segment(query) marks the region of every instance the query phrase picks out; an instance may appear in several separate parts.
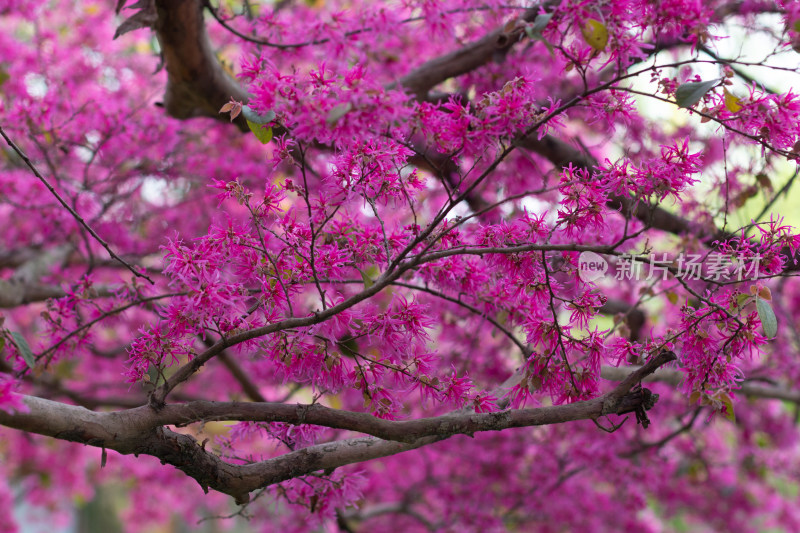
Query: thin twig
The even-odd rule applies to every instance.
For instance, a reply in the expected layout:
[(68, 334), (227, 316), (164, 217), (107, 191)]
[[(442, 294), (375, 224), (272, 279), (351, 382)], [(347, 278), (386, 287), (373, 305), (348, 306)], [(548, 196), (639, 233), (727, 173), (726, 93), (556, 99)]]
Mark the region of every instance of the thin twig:
[(62, 206), (91, 234), (93, 238), (103, 246), (112, 258), (116, 260), (122, 264), (136, 276), (145, 279), (152, 284), (154, 284), (153, 280), (145, 274), (139, 272), (128, 263), (116, 254), (110, 247), (107, 242), (100, 237), (88, 224), (59, 194), (55, 189), (38, 170), (28, 156), (9, 138), (1, 126), (0, 133), (7, 143), (23, 160), (33, 173), (47, 188), (55, 197)]
[(795, 170), (795, 171), (790, 179), (783, 185), (779, 191), (774, 194), (773, 198), (770, 199), (758, 215), (753, 219), (756, 221), (761, 221), (766, 214), (772, 207), (782, 194), (787, 193), (793, 184), (795, 180), (800, 172), (800, 167)]

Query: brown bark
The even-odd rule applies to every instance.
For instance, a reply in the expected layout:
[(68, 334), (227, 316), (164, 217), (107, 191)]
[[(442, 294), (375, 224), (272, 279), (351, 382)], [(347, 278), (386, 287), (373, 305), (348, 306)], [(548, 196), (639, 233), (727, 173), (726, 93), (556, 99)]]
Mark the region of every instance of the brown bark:
[(168, 76), (168, 83), (164, 97), (164, 105), (168, 115), (181, 119), (204, 116), (219, 119), (225, 118), (219, 112), (220, 108), (232, 98), (242, 102), (250, 99), (246, 91), (224, 71), (214, 53), (206, 31), (203, 15), (203, 3), (199, 0), (157, 0), (155, 4), (158, 13), (154, 28), (162, 49), (163, 57)]
[[(363, 413), (334, 410), (319, 406), (296, 406), (266, 403), (204, 402), (164, 405), (163, 400), (167, 393), (225, 348), (226, 343), (219, 343), (172, 376), (154, 397), (154, 404), (115, 412), (98, 412), (30, 396), (22, 397), (29, 411), (16, 413), (0, 412), (0, 424), (20, 430), (118, 451), (123, 454), (149, 454), (184, 471), (206, 490), (210, 488), (231, 495), (240, 503), (247, 501), (249, 491), (312, 472), (383, 457), (428, 445), (455, 435), (589, 419), (636, 409), (642, 395), (631, 394), (631, 388), (675, 355), (665, 351), (641, 368), (624, 377), (618, 386), (600, 398), (566, 405), (478, 414), (463, 411), (436, 417), (404, 421), (388, 421)], [(182, 119), (205, 116), (221, 119), (219, 108), (232, 97), (243, 102), (249, 98), (246, 92), (222, 70), (213, 52), (204, 25), (201, 0), (155, 0), (155, 20), (149, 11), (134, 24), (152, 25), (161, 43), (168, 75), (164, 106), (171, 116)], [(317, 445), (251, 465), (229, 465), (190, 436), (173, 432), (163, 426), (212, 420), (280, 421), (295, 424), (313, 424), (371, 435), (364, 437)], [(426, 64), (399, 81), (420, 98), (438, 82), (482, 66), (514, 44), (514, 38), (498, 43), (503, 31), (497, 30), (477, 42)], [(550, 136), (541, 140), (525, 139), (519, 143), (549, 159), (556, 167), (571, 164), (591, 168), (594, 163), (578, 151)], [(654, 227), (676, 233), (694, 230), (689, 223), (651, 206), (629, 206), (625, 197), (616, 200), (620, 209), (649, 222)], [(311, 318), (283, 321), (280, 326), (318, 321), (339, 310), (336, 306)], [(374, 287), (359, 294), (361, 301), (382, 289), (377, 281)], [(264, 331), (252, 331), (246, 335), (261, 335)], [(525, 17), (535, 17), (536, 11), (530, 10)], [(390, 283), (391, 277), (380, 281)]]
[[(250, 95), (225, 73), (214, 54), (205, 29), (202, 0), (155, 0), (158, 18), (153, 26), (161, 44), (169, 80), (164, 99), (167, 112), (173, 117), (182, 119), (203, 116), (226, 120), (218, 111), (231, 97), (246, 103)], [(453, 52), (427, 62), (400, 79), (397, 83), (421, 99), (425, 99), (429, 90), (446, 79), (471, 71), (506, 53), (518, 41), (517, 34), (507, 35), (503, 28), (498, 28), (484, 37)], [(714, 241), (731, 236), (711, 227), (702, 227), (658, 207), (638, 202), (634, 203), (630, 197), (615, 196), (609, 200), (609, 207), (618, 210), (625, 216), (632, 216), (659, 230), (678, 235), (693, 234), (709, 245)], [(540, 139), (532, 135), (517, 142), (518, 146), (533, 151), (549, 160), (557, 169), (570, 165), (591, 170), (598, 164), (590, 156), (549, 134)], [(442, 179), (453, 185), (452, 170), (439, 160), (438, 170)], [(473, 193), (467, 199), (473, 209), (479, 210), (488, 204)], [(533, 21), (540, 11), (538, 6), (526, 11), (521, 18), (526, 21)], [(237, 120), (237, 126), (245, 132), (247, 128), (241, 115)]]
[[(455, 435), (561, 423), (589, 419), (596, 420), (602, 416), (630, 411), (641, 406), (641, 396), (631, 392), (631, 388), (659, 367), (675, 358), (671, 352), (663, 352), (629, 375), (614, 389), (600, 398), (563, 405), (485, 413), (473, 413), (466, 410), (435, 417), (403, 421), (384, 420), (365, 413), (337, 410), (318, 405), (288, 405), (279, 403), (195, 402), (168, 405), (157, 411), (147, 406), (114, 412), (98, 412), (31, 396), (20, 396), (29, 410), (15, 413), (0, 411), (0, 424), (15, 429), (116, 451), (122, 454), (146, 454), (172, 465), (196, 480), (205, 491), (212, 489), (233, 496), (239, 504), (247, 502), (251, 491), (305, 474), (392, 455), (435, 443)], [(227, 463), (189, 435), (174, 432), (163, 426), (213, 420), (245, 420), (316, 425), (364, 433), (372, 436), (315, 445), (271, 459), (248, 465), (234, 465)]]

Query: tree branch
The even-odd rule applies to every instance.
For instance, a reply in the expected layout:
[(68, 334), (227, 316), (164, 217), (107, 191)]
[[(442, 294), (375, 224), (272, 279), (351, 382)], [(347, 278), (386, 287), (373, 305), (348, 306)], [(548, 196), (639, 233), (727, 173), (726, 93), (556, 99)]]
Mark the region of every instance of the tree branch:
[(617, 412), (624, 397), (633, 387), (666, 363), (676, 360), (677, 358), (674, 352), (668, 351), (663, 351), (649, 360), (646, 364), (630, 373), (609, 393), (605, 395), (603, 403), (603, 414), (608, 414)]
[[(800, 405), (800, 391), (785, 388), (776, 386), (766, 386), (757, 384), (751, 381), (745, 381), (741, 383), (741, 388), (734, 391), (753, 398), (771, 399), (775, 399), (792, 402)], [(676, 386), (680, 385), (684, 378), (683, 374), (678, 370), (666, 369), (662, 369), (641, 380), (644, 382), (661, 382)], [(622, 381), (639, 367), (617, 367), (603, 366), (601, 370), (601, 377), (611, 381)]]
[[(655, 229), (678, 235), (690, 233), (697, 236), (707, 244), (717, 240), (729, 237), (726, 233), (719, 231), (715, 228), (705, 228), (690, 222), (659, 207), (640, 202), (635, 203), (631, 198), (619, 195), (615, 195), (608, 200), (608, 207), (620, 211), (623, 216), (637, 218)], [(599, 165), (593, 157), (563, 141), (546, 134), (542, 139), (538, 139), (534, 134), (519, 140), (516, 144), (520, 147), (534, 152), (546, 158), (557, 168), (564, 168), (571, 164), (575, 168), (592, 171)]]
[[(203, 2), (199, 0), (157, 0), (155, 4), (158, 16), (154, 28), (161, 47), (168, 76), (168, 82), (164, 99), (164, 105), (168, 115), (181, 119), (203, 116), (218, 119), (221, 106), (232, 98), (242, 101), (250, 99), (248, 93), (223, 70), (212, 49), (206, 30), (203, 15)], [(240, 128), (248, 129), (242, 118), (236, 122)]]
[[(429, 91), (435, 86), (446, 80), (472, 71), (486, 64), (495, 59), (502, 58), (519, 39), (520, 35), (516, 34), (512, 37), (504, 38), (506, 31), (502, 27), (494, 30), (482, 38), (459, 49), (428, 61), (410, 73), (398, 80), (397, 85), (407, 90), (421, 100), (425, 100)], [(532, 22), (544, 8), (554, 3), (550, 1), (528, 9), (520, 18), (526, 22)]]
[[(213, 52), (205, 28), (203, 16), (203, 0), (157, 0), (158, 19), (154, 25), (162, 48), (169, 80), (165, 97), (167, 113), (176, 118), (204, 116), (225, 120), (217, 111), (232, 97), (245, 103), (251, 96), (225, 73)], [(419, 99), (425, 99), (429, 90), (446, 79), (469, 72), (506, 53), (519, 39), (509, 37), (502, 39), (506, 30), (498, 27), (484, 37), (457, 50), (429, 61), (400, 79), (398, 84), (413, 93)], [(628, 197), (616, 196), (609, 199), (609, 208), (620, 210), (624, 216), (632, 216), (659, 230), (678, 235), (690, 233), (699, 236), (707, 246), (714, 241), (730, 238), (729, 234), (712, 227), (702, 227), (658, 207), (635, 201)], [(532, 135), (516, 142), (518, 146), (532, 151), (546, 158), (557, 168), (562, 168), (571, 163), (575, 167), (593, 170), (598, 164), (592, 157), (562, 141), (548, 135), (540, 139)], [(530, 23), (542, 10), (550, 6), (552, 2), (546, 2), (539, 6), (530, 8), (520, 18)], [(466, 198), (473, 209), (480, 209), (482, 199), (471, 193)], [(439, 173), (452, 185), (452, 172), (440, 164)], [(718, 20), (735, 13), (735, 9), (717, 11)], [(237, 119), (237, 125), (243, 132), (248, 129), (241, 115)], [(664, 48), (663, 43), (652, 50), (657, 51)], [(785, 250), (785, 256), (791, 260), (789, 252)], [(790, 269), (800, 268), (791, 264)]]
[(593, 251), (597, 253), (614, 254), (614, 250), (609, 246), (590, 246), (575, 244), (554, 244), (550, 245), (530, 244), (510, 247), (470, 247), (451, 249), (414, 256), (394, 269), (384, 272), (371, 286), (333, 306), (305, 317), (293, 317), (248, 330), (223, 338), (212, 346), (183, 365), (152, 393), (149, 404), (154, 408), (160, 409), (164, 406), (167, 395), (177, 386), (187, 380), (210, 360), (218, 355), (226, 348), (260, 337), (288, 329), (309, 326), (320, 323), (370, 298), (395, 282), (405, 273), (421, 265), (454, 255), (480, 255), (496, 253), (505, 254), (536, 251)]
[(609, 299), (598, 310), (599, 313), (612, 316), (623, 315), (625, 324), (627, 324), (630, 332), (629, 336), (631, 340), (639, 340), (641, 334), (641, 330), (646, 321), (646, 315), (641, 309), (628, 303), (623, 300)]
[(138, 271), (113, 251), (107, 242), (98, 235), (95, 231), (64, 199), (39, 171), (28, 156), (9, 138), (1, 126), (0, 128), (0, 135), (19, 157), (21, 157), (33, 174), (48, 190), (56, 199), (85, 230), (106, 250), (110, 257), (123, 265), (136, 276), (148, 280), (151, 284), (155, 284), (150, 277)]
[[(20, 395), (28, 412), (0, 412), (0, 424), (27, 432), (114, 450), (122, 454), (149, 454), (174, 466), (196, 480), (206, 492), (210, 488), (232, 496), (241, 504), (247, 502), (251, 491), (309, 473), (388, 456), (428, 445), (455, 435), (561, 423), (600, 417), (634, 407), (642, 396), (630, 393), (630, 389), (640, 380), (671, 359), (663, 352), (643, 367), (635, 371), (609, 393), (599, 398), (562, 405), (485, 413), (474, 413), (464, 410), (440, 416), (406, 421), (385, 420), (363, 413), (336, 410), (319, 405), (291, 405), (267, 403), (201, 401), (168, 405), (157, 411), (147, 406), (115, 412), (97, 412), (36, 397)], [(177, 433), (163, 427), (211, 420), (244, 420), (316, 425), (365, 433), (372, 436), (315, 445), (271, 459), (248, 465), (231, 465), (206, 449), (191, 436)]]
[(218, 358), (240, 385), (243, 391), (249, 399), (255, 402), (265, 402), (266, 400), (254, 382), (250, 378), (238, 362), (227, 352), (223, 351), (218, 356)]

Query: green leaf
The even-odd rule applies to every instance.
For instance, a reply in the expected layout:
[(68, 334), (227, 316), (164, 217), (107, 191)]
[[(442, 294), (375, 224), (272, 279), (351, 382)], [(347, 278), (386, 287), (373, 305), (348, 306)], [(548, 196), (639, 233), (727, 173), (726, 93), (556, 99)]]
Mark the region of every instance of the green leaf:
[(350, 102), (346, 102), (337, 105), (330, 110), (326, 119), (326, 124), (329, 126), (333, 126), (345, 115), (352, 109), (352, 105)]
[(0, 336), (0, 353), (2, 353), (6, 343), (5, 337)]
[(536, 34), (540, 34), (546, 27), (553, 16), (553, 13), (546, 13), (544, 14), (539, 14), (535, 19), (532, 26), (529, 29), (530, 33)]
[(666, 293), (668, 301), (675, 306), (678, 302), (678, 294), (673, 291), (669, 291)]
[(371, 287), (374, 283), (374, 282), (368, 274), (364, 271), (360, 269), (358, 269), (361, 275), (363, 283), (364, 283), (364, 288), (367, 289)]
[(768, 338), (774, 338), (777, 333), (777, 320), (771, 305), (765, 300), (761, 298), (756, 298), (756, 305), (759, 318), (761, 320), (763, 331)]
[(736, 297), (736, 301), (731, 303), (729, 310), (732, 312), (737, 312), (750, 302), (753, 298), (752, 296), (745, 294), (738, 294)]
[(13, 341), (18, 351), (29, 368), (33, 369), (35, 365), (35, 360), (34, 355), (29, 345), (23, 336), (18, 332), (10, 332), (13, 338)]
[(554, 50), (552, 44), (550, 43), (543, 37), (541, 32), (544, 30), (554, 14), (549, 14), (539, 14), (534, 21), (533, 24), (525, 27), (525, 31), (528, 37), (533, 40), (537, 40), (543, 42), (552, 56), (554, 56)]
[(348, 337), (337, 341), (338, 346), (343, 349), (342, 354), (346, 356), (351, 357), (359, 353), (359, 346), (354, 337)]
[(275, 112), (270, 110), (263, 115), (256, 114), (254, 110), (247, 105), (243, 105), (241, 110), (242, 114), (248, 122), (251, 122), (258, 125), (262, 125), (270, 123), (275, 120), (276, 116)]
[(265, 127), (264, 125), (255, 123), (247, 119), (247, 123), (250, 129), (255, 135), (258, 140), (263, 144), (267, 144), (272, 138), (273, 132), (271, 127)]
[(735, 415), (732, 400), (727, 393), (723, 392), (719, 394), (719, 398), (725, 407), (725, 412), (724, 416), (731, 422), (735, 422)]
[(680, 85), (675, 92), (676, 101), (679, 107), (686, 108), (690, 108), (699, 102), (705, 94), (719, 83), (719, 79), (702, 82), (690, 82)]

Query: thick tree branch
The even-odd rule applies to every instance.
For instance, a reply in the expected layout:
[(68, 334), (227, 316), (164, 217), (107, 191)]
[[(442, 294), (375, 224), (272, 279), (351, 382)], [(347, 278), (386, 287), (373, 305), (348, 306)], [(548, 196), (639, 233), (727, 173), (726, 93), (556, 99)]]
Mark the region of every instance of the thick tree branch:
[[(204, 25), (202, 0), (157, 0), (158, 19), (154, 25), (162, 48), (169, 78), (165, 101), (168, 113), (177, 118), (204, 116), (224, 120), (218, 111), (231, 97), (244, 102), (249, 101), (249, 94), (225, 73), (213, 52)], [(484, 37), (457, 50), (429, 61), (400, 79), (398, 84), (424, 100), (429, 90), (446, 79), (472, 71), (508, 51), (519, 39), (506, 36), (504, 28), (497, 28)], [(615, 196), (608, 201), (610, 207), (621, 211), (624, 216), (632, 216), (657, 229), (678, 235), (690, 233), (699, 237), (707, 244), (731, 236), (712, 227), (702, 227), (658, 207), (636, 202), (627, 197)], [(591, 170), (598, 164), (593, 158), (566, 143), (548, 135), (540, 139), (533, 135), (517, 142), (518, 146), (535, 152), (549, 160), (557, 169), (571, 164), (576, 167)], [(520, 19), (530, 22), (550, 3), (528, 9)], [(437, 162), (443, 178), (453, 185), (452, 170)], [(485, 204), (480, 197), (472, 194), (466, 198), (474, 210)], [(718, 11), (717, 18), (721, 19), (736, 12), (732, 9)], [(245, 132), (247, 127), (240, 115), (236, 125)], [(652, 51), (663, 50), (663, 43)]]
[(605, 395), (603, 403), (603, 414), (617, 413), (625, 396), (633, 387), (666, 363), (676, 360), (677, 356), (672, 351), (662, 351), (642, 366), (632, 372), (623, 379), (616, 388), (609, 393)]
[(612, 299), (608, 299), (604, 305), (598, 309), (599, 313), (612, 316), (623, 315), (623, 319), (628, 328), (630, 333), (629, 338), (632, 340), (639, 340), (641, 335), (641, 331), (646, 321), (646, 315), (642, 310), (622, 300)]
[[(400, 79), (397, 84), (421, 100), (425, 100), (429, 91), (435, 86), (446, 80), (472, 71), (496, 59), (501, 59), (520, 38), (520, 33), (507, 37), (504, 28), (497, 28), (482, 38), (457, 50), (430, 60)], [(520, 18), (526, 22), (533, 22), (544, 7), (554, 2), (545, 2), (542, 6), (538, 5), (527, 10)]]
[(34, 302), (38, 302), (46, 300), (50, 298), (57, 298), (65, 295), (64, 290), (57, 286), (37, 283), (24, 284), (13, 280), (0, 280), (0, 308), (12, 308)]
[(228, 370), (241, 386), (243, 391), (249, 399), (255, 402), (265, 402), (266, 400), (254, 382), (250, 378), (238, 362), (227, 352), (224, 351), (219, 354), (218, 358)]
[(183, 119), (202, 116), (220, 118), (219, 110), (223, 104), (233, 98), (242, 101), (247, 101), (249, 96), (236, 81), (226, 74), (213, 51), (206, 30), (203, 15), (203, 2), (199, 0), (156, 0), (156, 5), (158, 17), (154, 28), (161, 47), (168, 76), (168, 82), (164, 99), (164, 103), (167, 113), (176, 118)]
[(53, 267), (64, 262), (73, 249), (70, 245), (63, 245), (38, 253), (19, 265), (9, 280), (0, 280), (0, 308), (11, 308), (31, 302), (44, 300), (53, 297), (59, 297), (64, 295), (64, 291), (56, 286), (41, 283), (41, 278), (50, 273)]
[[(234, 497), (238, 503), (246, 502), (251, 491), (298, 476), (391, 455), (418, 448), (460, 434), (472, 435), (477, 432), (563, 423), (576, 420), (593, 419), (638, 407), (642, 396), (630, 393), (630, 388), (671, 358), (664, 352), (629, 376), (613, 390), (600, 398), (563, 405), (485, 413), (457, 412), (435, 417), (403, 421), (384, 420), (365, 413), (341, 411), (318, 405), (291, 405), (267, 403), (209, 402), (202, 401), (164, 406), (158, 411), (146, 406), (115, 412), (98, 412), (30, 396), (21, 396), (28, 412), (0, 412), (0, 424), (15, 429), (117, 451), (123, 454), (148, 454), (174, 466), (196, 480), (206, 492), (210, 488)], [(225, 462), (188, 435), (176, 433), (164, 427), (208, 420), (246, 420), (316, 425), (365, 433), (372, 436), (316, 445), (261, 462), (247, 465), (233, 465)]]

